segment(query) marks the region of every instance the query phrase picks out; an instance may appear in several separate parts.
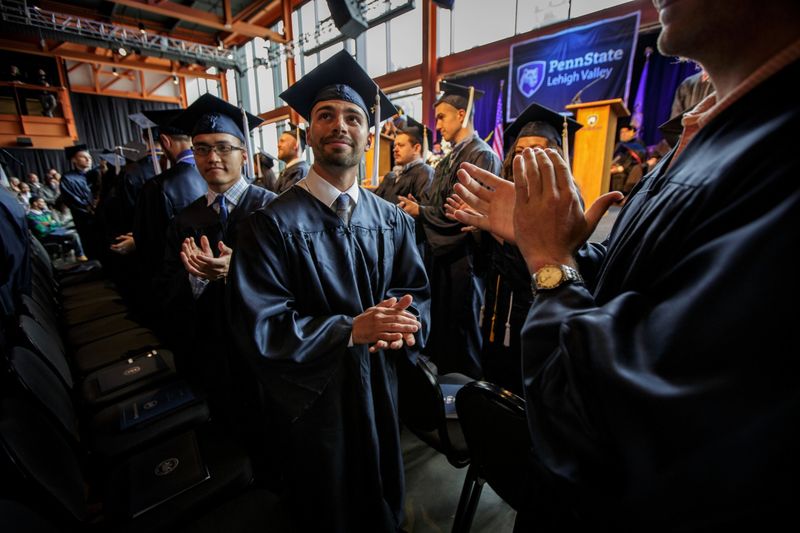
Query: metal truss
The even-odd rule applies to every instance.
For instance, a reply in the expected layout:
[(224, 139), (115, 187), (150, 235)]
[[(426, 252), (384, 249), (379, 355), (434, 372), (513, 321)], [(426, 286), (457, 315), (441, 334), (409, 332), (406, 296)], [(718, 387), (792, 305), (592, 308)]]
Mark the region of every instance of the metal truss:
[(22, 33), (28, 33), (39, 37), (109, 48), (123, 56), (134, 52), (140, 55), (158, 57), (190, 64), (194, 64), (221, 69), (237, 69), (235, 49), (227, 49), (222, 46), (211, 46), (151, 33), (145, 31), (66, 14), (47, 11), (35, 6), (24, 0), (0, 0), (0, 20)]

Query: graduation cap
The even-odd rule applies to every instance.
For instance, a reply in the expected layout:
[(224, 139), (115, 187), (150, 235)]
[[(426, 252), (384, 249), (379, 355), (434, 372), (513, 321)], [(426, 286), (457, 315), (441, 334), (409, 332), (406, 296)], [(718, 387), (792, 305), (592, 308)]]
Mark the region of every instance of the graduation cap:
[[(365, 112), (370, 127), (374, 125), (376, 111), (379, 121), (386, 120), (397, 112), (393, 104), (377, 85), (347, 51), (342, 50), (312, 70), (280, 95), (283, 100), (309, 122), (311, 121), (311, 111), (318, 102), (333, 100), (342, 100), (355, 104)], [(375, 107), (377, 94), (379, 98), (379, 108)]]
[(82, 151), (89, 152), (88, 148), (86, 144), (77, 144), (77, 145), (65, 147), (64, 149), (67, 160), (71, 161), (74, 156), (78, 153)]
[(261, 157), (262, 162), (262, 166), (268, 168), (273, 168), (275, 163), (278, 159), (274, 156), (264, 151), (260, 151), (259, 154)]
[(138, 125), (143, 129), (147, 131), (147, 138), (149, 151), (152, 157), (152, 164), (156, 175), (161, 174), (161, 169), (157, 154), (155, 147), (155, 138), (157, 138), (159, 134), (156, 123), (154, 122), (142, 113), (136, 113), (129, 115), (129, 119)]
[(572, 135), (583, 126), (575, 120), (537, 103), (531, 103), (504, 132), (504, 141), (506, 152), (513, 144), (517, 138), (534, 136), (546, 138), (551, 146), (558, 146), (564, 149), (564, 126), (566, 122), (568, 136)]
[(283, 134), (289, 134), (295, 137), (300, 146), (301, 151), (305, 150), (307, 143), (306, 138), (306, 134), (305, 130), (294, 124), (290, 124), (288, 129), (283, 132)]
[(126, 158), (134, 161), (138, 161), (146, 155), (148, 151), (148, 147), (144, 143), (137, 141), (131, 141), (122, 146), (122, 150)]
[(185, 129), (173, 124), (174, 119), (178, 117), (183, 111), (179, 109), (174, 109), (170, 110), (154, 110), (144, 111), (142, 114), (155, 124), (157, 128), (156, 134), (173, 135), (188, 135), (188, 131)]
[(406, 116), (406, 125), (399, 131), (411, 137), (416, 142), (422, 144), (422, 154), (424, 160), (427, 152), (433, 144), (433, 133), (428, 127), (409, 116)]
[(670, 146), (675, 146), (678, 142), (683, 131), (682, 119), (684, 114), (682, 113), (672, 118), (658, 127), (664, 138)]
[(473, 86), (465, 86), (446, 81), (442, 81), (439, 88), (444, 92), (435, 103), (434, 107), (442, 103), (447, 103), (458, 109), (464, 109), (466, 113), (461, 127), (466, 127), (468, 123), (474, 107), (474, 101), (485, 95), (484, 91), (478, 90)]
[(126, 164), (126, 158), (123, 156), (110, 150), (104, 150), (98, 157), (103, 160), (107, 161), (109, 164), (113, 165), (118, 168)]
[[(207, 92), (199, 98), (173, 120), (171, 124), (184, 130), (194, 136), (203, 134), (226, 133), (234, 136), (245, 142), (250, 137), (245, 134), (262, 123), (263, 119), (246, 112), (239, 108)], [(246, 130), (243, 126), (246, 117)]]

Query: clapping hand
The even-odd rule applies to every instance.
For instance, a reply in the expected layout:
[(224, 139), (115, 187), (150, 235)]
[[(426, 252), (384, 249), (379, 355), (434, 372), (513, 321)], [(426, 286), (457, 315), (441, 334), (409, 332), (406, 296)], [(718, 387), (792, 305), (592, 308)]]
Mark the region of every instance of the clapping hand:
[(194, 239), (190, 237), (185, 239), (182, 245), (180, 256), (185, 268), (187, 272), (199, 278), (205, 279), (209, 281), (213, 281), (227, 277), (232, 253), (232, 249), (227, 246), (221, 240), (218, 244), (219, 256), (215, 258), (208, 239), (204, 234), (200, 239), (200, 246), (198, 247)]

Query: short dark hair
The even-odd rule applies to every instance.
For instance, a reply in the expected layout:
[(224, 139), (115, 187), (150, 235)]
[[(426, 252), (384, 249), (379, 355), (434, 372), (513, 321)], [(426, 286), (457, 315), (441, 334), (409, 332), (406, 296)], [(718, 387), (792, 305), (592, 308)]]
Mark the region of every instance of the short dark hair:
[(33, 195), (32, 195), (29, 200), (29, 205), (32, 205), (39, 200), (43, 199), (42, 198), (41, 196)]

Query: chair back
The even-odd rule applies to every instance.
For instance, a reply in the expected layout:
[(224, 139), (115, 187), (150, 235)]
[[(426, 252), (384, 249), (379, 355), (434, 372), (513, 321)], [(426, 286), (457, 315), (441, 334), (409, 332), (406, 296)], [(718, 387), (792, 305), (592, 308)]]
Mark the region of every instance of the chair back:
[(21, 398), (9, 397), (0, 401), (0, 462), (5, 463), (3, 470), (9, 474), (0, 478), (0, 490), (4, 494), (32, 492), (28, 501), (43, 501), (50, 502), (44, 506), (65, 517), (69, 516), (74, 520), (83, 521), (89, 516), (84, 496), (85, 482), (77, 457), (65, 439), (41, 413), (28, 402)]
[(76, 444), (80, 439), (78, 420), (70, 394), (60, 379), (46, 363), (36, 354), (26, 348), (17, 346), (11, 349), (7, 358), (11, 373), (21, 388), (29, 394)]
[(399, 411), (401, 420), (405, 426), (424, 442), (444, 455), (453, 466), (460, 468), (469, 465), (469, 455), (464, 444), (458, 419), (447, 417), (443, 396), (438, 377), (429, 367), (424, 359), (419, 357), (415, 365), (404, 359), (397, 362), (399, 397)]
[(470, 455), (471, 467), (476, 468), (479, 476), (487, 482), (500, 497), (517, 511), (525, 505), (528, 470), (527, 466), (531, 463), (531, 440), (528, 428), (524, 400), (506, 390), (486, 382), (473, 382), (464, 386), (457, 394), (456, 406)]
[(22, 315), (19, 320), (20, 325), (20, 329), (24, 337), (38, 355), (44, 359), (59, 376), (69, 390), (74, 389), (74, 383), (69, 365), (62, 347), (55, 334), (47, 330), (30, 316)]

